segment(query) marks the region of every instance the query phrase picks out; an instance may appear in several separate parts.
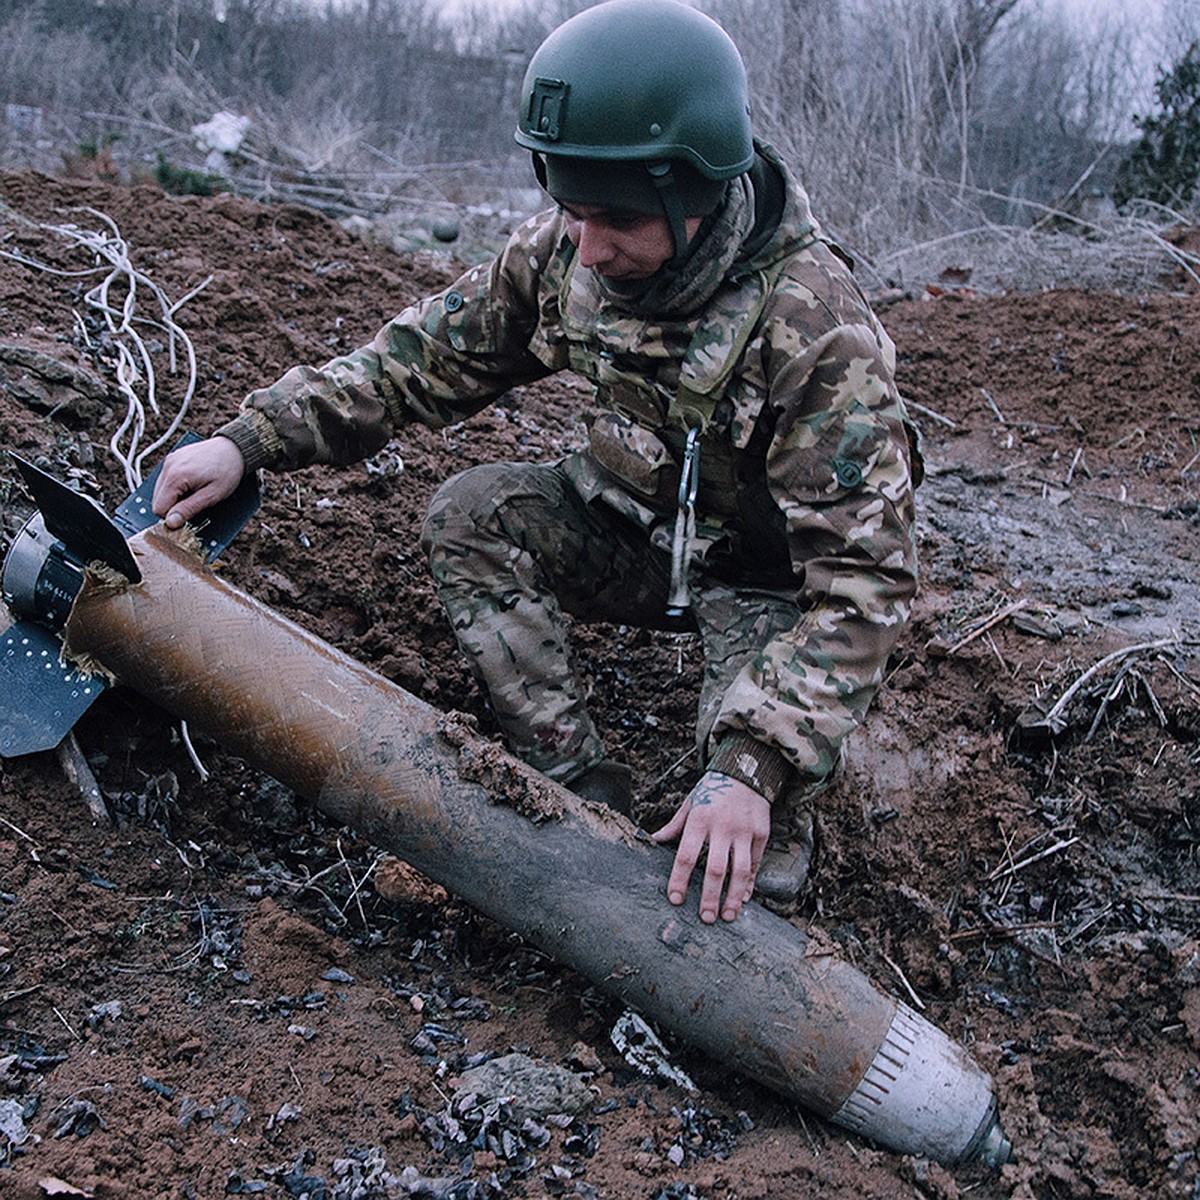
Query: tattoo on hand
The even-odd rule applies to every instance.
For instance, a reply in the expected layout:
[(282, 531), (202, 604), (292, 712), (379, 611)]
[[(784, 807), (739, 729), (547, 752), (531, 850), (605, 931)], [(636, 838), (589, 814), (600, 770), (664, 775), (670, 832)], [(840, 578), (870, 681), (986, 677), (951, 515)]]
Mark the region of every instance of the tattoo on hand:
[(702, 790), (694, 790), (690, 797), (693, 807), (710, 804), (715, 799), (730, 791), (736, 781), (722, 774), (714, 774), (711, 781), (707, 782)]

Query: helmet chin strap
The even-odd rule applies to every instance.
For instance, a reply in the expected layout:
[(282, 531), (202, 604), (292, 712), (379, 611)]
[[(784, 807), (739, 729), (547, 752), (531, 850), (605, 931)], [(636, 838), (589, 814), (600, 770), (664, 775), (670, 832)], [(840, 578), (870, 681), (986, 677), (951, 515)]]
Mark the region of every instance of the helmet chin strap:
[(674, 255), (663, 267), (669, 271), (677, 271), (684, 263), (688, 255), (689, 238), (687, 232), (685, 211), (672, 169), (670, 161), (647, 163), (647, 169), (657, 190), (669, 226), (674, 248)]

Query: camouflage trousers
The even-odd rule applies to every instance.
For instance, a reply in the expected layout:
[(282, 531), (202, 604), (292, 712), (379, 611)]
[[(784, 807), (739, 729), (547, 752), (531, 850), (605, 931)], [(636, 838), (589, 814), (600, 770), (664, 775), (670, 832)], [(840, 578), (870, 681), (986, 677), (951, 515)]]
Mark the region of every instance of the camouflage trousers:
[(685, 618), (668, 618), (665, 613), (670, 580), (670, 556), (650, 544), (648, 532), (599, 502), (585, 503), (559, 465), (508, 463), (471, 468), (446, 481), (434, 496), (421, 535), (439, 594), (463, 653), (484, 689), (509, 748), (515, 755), (557, 781), (567, 784), (605, 756), (604, 743), (588, 712), (584, 689), (573, 665), (568, 618), (700, 634), (705, 664), (695, 736), (701, 760), (724, 693), (741, 668), (773, 636), (796, 625), (799, 615), (795, 592), (742, 588), (692, 573), (692, 612)]

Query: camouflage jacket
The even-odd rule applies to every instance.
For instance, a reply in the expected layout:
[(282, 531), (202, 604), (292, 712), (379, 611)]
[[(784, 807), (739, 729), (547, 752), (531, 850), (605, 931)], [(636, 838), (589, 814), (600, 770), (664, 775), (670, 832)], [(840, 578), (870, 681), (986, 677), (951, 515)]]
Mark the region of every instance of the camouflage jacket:
[(912, 494), (919, 458), (894, 380), (895, 350), (841, 258), (815, 226), (805, 194), (768, 147), (761, 160), (782, 184), (781, 216), (759, 248), (726, 266), (697, 310), (653, 320), (613, 298), (593, 272), (577, 267), (561, 214), (549, 210), (523, 223), (494, 262), (474, 267), (447, 289), (402, 311), (365, 347), (319, 368), (295, 367), (272, 386), (249, 394), (237, 419), (219, 431), (239, 445), (249, 468), (293, 469), (313, 462), (348, 463), (375, 454), (405, 421), (440, 427), (470, 417), (509, 389), (567, 368), (588, 377), (596, 393), (589, 448), (567, 463), (576, 488), (640, 521), (658, 543), (668, 547), (684, 440), (690, 426), (702, 427), (696, 544), (706, 569), (728, 580), (797, 590), (802, 614), (794, 629), (770, 642), (727, 691), (710, 740), (708, 766), (742, 779), (772, 801), (791, 783), (816, 784), (833, 770), (842, 740), (863, 718), (895, 641), (908, 619), (917, 584)]

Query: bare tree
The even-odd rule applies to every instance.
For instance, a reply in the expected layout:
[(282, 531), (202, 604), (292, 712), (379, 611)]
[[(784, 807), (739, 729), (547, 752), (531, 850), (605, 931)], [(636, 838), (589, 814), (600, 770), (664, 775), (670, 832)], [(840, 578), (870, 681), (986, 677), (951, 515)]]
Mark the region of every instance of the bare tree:
[(830, 224), (865, 253), (881, 239), (937, 219), (944, 210), (943, 181), (948, 164), (953, 164), (952, 178), (961, 185), (967, 180), (970, 151), (970, 105), (983, 50), (1001, 21), (1021, 0), (714, 0), (709, 9), (727, 25), (742, 48), (754, 86), (757, 126), (798, 168)]
[(1071, 21), (1059, 10), (1036, 6), (1016, 15), (992, 40), (983, 58), (972, 108), (972, 182), (985, 190), (1010, 196), (1010, 202), (992, 201), (986, 207), (1003, 221), (1019, 220), (1018, 201), (1037, 197), (1057, 208), (1078, 207), (1089, 194), (1107, 190), (1123, 142), (1129, 138), (1140, 74), (1134, 55), (1135, 40), (1128, 14), (1113, 13), (1091, 22)]
[(942, 152), (942, 139), (946, 130), (952, 130), (958, 148), (960, 180), (965, 180), (969, 156), (968, 131), (972, 92), (985, 48), (1002, 20), (1019, 4), (1021, 0), (954, 0), (934, 16), (932, 44), (934, 57), (933, 85), (927, 89), (926, 100), (930, 117), (923, 146), (922, 165), (928, 170), (936, 167)]

